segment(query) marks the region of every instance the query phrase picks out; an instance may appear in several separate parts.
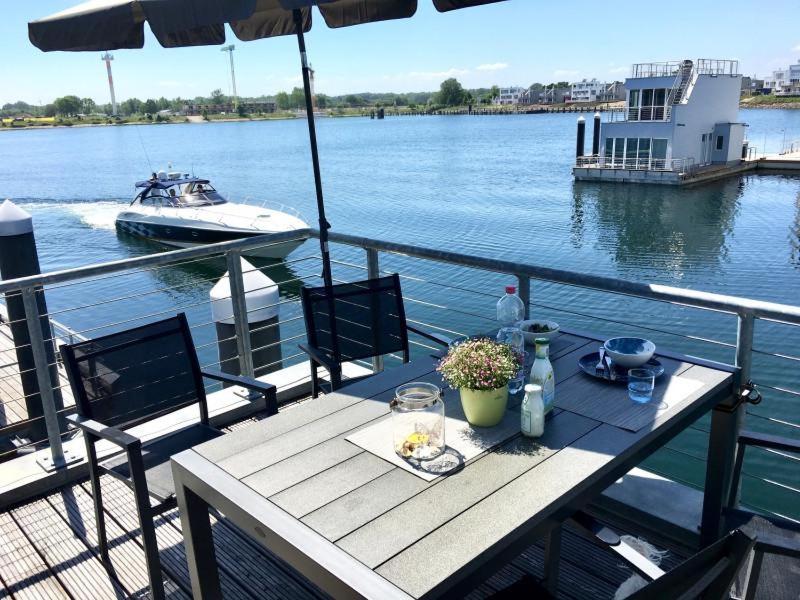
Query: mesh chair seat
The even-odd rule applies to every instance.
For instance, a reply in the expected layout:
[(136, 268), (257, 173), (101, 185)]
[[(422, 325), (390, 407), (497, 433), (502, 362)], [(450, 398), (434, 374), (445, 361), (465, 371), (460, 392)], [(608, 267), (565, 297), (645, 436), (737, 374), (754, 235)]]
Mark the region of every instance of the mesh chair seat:
[[(175, 454), (220, 436), (222, 432), (209, 426), (198, 423), (167, 436), (142, 445), (142, 455), (145, 471), (145, 476), (149, 494), (159, 502), (163, 502), (175, 496), (175, 489), (169, 458)], [(101, 467), (124, 480), (127, 484), (131, 478), (130, 465), (124, 453), (99, 463)]]
[[(758, 578), (755, 597), (773, 600), (797, 600), (800, 589), (800, 561), (791, 557), (765, 553)], [(756, 540), (767, 537), (787, 542), (794, 547), (800, 547), (800, 525), (782, 520), (779, 525), (764, 517), (744, 510), (728, 509), (726, 513), (726, 527), (739, 529)], [(743, 589), (743, 574), (740, 574), (739, 589)]]

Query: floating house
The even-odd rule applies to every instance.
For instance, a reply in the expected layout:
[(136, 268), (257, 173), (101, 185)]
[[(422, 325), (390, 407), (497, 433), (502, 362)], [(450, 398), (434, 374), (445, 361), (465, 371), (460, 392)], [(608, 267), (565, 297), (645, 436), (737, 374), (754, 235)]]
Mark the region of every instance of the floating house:
[(700, 59), (675, 62), (634, 64), (630, 77), (625, 80), (626, 102), (623, 109), (609, 112), (605, 123), (596, 118), (591, 155), (586, 156), (580, 143), (573, 172), (576, 180), (608, 180), (612, 181), (678, 184), (725, 175), (737, 171), (746, 155), (745, 124), (738, 121), (741, 80), (737, 61)]

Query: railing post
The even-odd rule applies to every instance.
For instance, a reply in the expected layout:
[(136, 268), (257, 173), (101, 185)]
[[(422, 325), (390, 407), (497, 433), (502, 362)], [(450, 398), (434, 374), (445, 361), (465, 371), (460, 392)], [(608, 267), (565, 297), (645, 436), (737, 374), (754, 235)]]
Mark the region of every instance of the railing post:
[[(368, 278), (372, 279), (380, 277), (379, 255), (377, 249), (367, 247), (365, 248)], [(384, 367), (384, 360), (382, 356), (376, 356), (372, 358), (373, 370), (375, 373), (383, 371)]]
[(75, 455), (64, 451), (61, 439), (61, 434), (54, 392), (54, 384), (50, 375), (51, 371), (47, 355), (38, 305), (36, 298), (36, 289), (32, 287), (24, 287), (21, 291), (27, 325), (44, 419), (50, 448), (50, 456), (41, 456), (37, 461), (46, 471), (61, 468), (78, 459)]
[(250, 332), (248, 327), (247, 310), (241, 262), (241, 253), (237, 250), (230, 250), (226, 255), (229, 277), (232, 309), (235, 329), (240, 370), (241, 375), (248, 377), (254, 377), (254, 371), (251, 350)]
[(738, 438), (745, 412), (744, 407), (740, 400), (741, 386), (750, 380), (755, 315), (748, 311), (739, 312), (735, 364), (740, 370), (735, 380), (731, 396), (713, 409), (709, 438), (701, 529), (701, 547), (705, 547), (720, 538), (723, 531), (722, 511), (730, 495)]
[(530, 288), (530, 279), (528, 276), (517, 274), (518, 288), (518, 294), (524, 305), (524, 319), (530, 319), (530, 301), (531, 297)]

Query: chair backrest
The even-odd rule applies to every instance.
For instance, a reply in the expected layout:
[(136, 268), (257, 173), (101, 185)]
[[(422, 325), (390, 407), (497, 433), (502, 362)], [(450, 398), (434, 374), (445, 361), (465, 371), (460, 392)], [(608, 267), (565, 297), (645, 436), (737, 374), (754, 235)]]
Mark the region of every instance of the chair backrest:
[(678, 566), (628, 597), (628, 600), (651, 600), (658, 598), (682, 599), (686, 600), (700, 598), (711, 600), (720, 600), (729, 598), (730, 591), (737, 574), (753, 548), (755, 541), (739, 530), (735, 530), (685, 561)]
[(94, 339), (61, 346), (60, 350), (75, 399), (77, 412), (81, 415), (118, 428), (129, 427), (195, 403), (200, 402), (201, 422), (208, 423), (207, 408), (201, 372), (185, 314), (181, 313), (175, 317)]
[(404, 361), (408, 360), (408, 335), (399, 277), (395, 275), (325, 287), (305, 287), (301, 289), (302, 302), (309, 345), (328, 353), (338, 363), (403, 351)]

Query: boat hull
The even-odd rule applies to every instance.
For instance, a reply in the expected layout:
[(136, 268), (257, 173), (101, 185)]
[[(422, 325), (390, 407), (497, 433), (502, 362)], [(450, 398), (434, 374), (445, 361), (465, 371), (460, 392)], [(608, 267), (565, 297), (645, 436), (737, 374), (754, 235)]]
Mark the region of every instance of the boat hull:
[[(115, 222), (117, 230), (124, 233), (148, 239), (166, 245), (181, 248), (186, 248), (252, 237), (270, 235), (267, 231), (238, 230), (227, 228), (189, 227), (174, 223), (163, 224), (133, 220), (120, 215)], [(277, 244), (243, 250), (243, 255), (265, 258), (282, 259), (302, 244), (304, 239), (287, 241)]]

